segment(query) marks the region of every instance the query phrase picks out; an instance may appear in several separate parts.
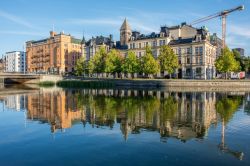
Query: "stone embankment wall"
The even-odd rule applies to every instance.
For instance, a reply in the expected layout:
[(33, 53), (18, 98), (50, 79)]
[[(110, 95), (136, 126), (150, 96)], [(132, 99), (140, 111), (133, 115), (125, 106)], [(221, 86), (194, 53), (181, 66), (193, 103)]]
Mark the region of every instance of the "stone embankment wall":
[(145, 87), (149, 86), (150, 87), (154, 86), (159, 87), (213, 87), (217, 88), (222, 87), (220, 88), (228, 87), (226, 88), (235, 87), (249, 87), (250, 89), (250, 80), (171, 80), (159, 79), (157, 80), (116, 80), (115, 83), (116, 86), (134, 86)]
[(64, 79), (63, 78), (63, 77), (59, 75), (42, 75), (41, 74), (40, 79), (36, 79), (30, 80), (25, 82), (25, 84), (37, 84), (41, 82), (47, 81), (51, 81), (56, 83), (57, 82)]

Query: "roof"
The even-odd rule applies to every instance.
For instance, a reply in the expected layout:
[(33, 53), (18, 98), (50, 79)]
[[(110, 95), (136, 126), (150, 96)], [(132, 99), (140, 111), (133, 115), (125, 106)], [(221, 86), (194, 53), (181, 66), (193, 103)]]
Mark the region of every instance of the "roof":
[(182, 44), (192, 43), (194, 39), (195, 38), (186, 38), (184, 39), (180, 38), (176, 40), (171, 40), (169, 43), (169, 45), (173, 45)]
[(40, 39), (42, 40), (31, 41), (33, 45), (34, 44), (44, 42), (45, 42), (49, 39)]
[(131, 30), (130, 25), (128, 23), (126, 17), (120, 29), (121, 30)]
[(10, 52), (6, 52), (5, 54), (14, 53), (26, 53), (23, 51), (8, 51)]
[(81, 44), (82, 41), (79, 39), (77, 39), (73, 37), (71, 37), (71, 43), (77, 44)]
[(109, 45), (113, 43), (115, 43), (111, 40), (112, 39), (108, 37), (98, 36), (96, 37), (91, 39), (86, 42), (86, 46), (89, 46), (93, 44), (100, 45), (104, 44)]

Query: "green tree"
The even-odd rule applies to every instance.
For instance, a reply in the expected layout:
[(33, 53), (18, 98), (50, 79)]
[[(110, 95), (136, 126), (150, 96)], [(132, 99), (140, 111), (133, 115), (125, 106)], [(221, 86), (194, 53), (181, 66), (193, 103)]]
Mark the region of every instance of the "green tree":
[(125, 73), (131, 73), (129, 74), (137, 73), (139, 70), (139, 63), (137, 58), (134, 52), (132, 51), (128, 51), (128, 54), (124, 61), (124, 63), (122, 65), (122, 71)]
[(85, 67), (85, 61), (84, 57), (82, 57), (78, 59), (76, 63), (76, 68), (75, 72), (77, 76), (79, 76), (83, 75)]
[(217, 71), (224, 73), (226, 73), (226, 78), (227, 80), (227, 76), (228, 72), (232, 72), (237, 71), (240, 69), (240, 65), (239, 62), (237, 62), (232, 52), (232, 51), (228, 50), (230, 49), (228, 48), (227, 47), (222, 50), (222, 53), (216, 61), (215, 64)]
[(105, 60), (107, 56), (107, 52), (104, 47), (100, 47), (99, 51), (91, 58), (88, 64), (88, 66), (90, 73), (99, 73), (97, 74), (104, 72), (105, 70)]
[(146, 50), (146, 54), (141, 58), (140, 63), (141, 72), (147, 74), (155, 74), (159, 72), (160, 71), (160, 67), (158, 62), (153, 56), (151, 48), (148, 46), (147, 45), (145, 52)]
[(117, 50), (113, 49), (107, 54), (107, 56), (105, 60), (105, 72), (110, 73), (120, 73), (122, 71), (122, 67), (123, 59), (119, 52)]
[(233, 56), (234, 54), (235, 59), (240, 65), (240, 69), (241, 71), (245, 71), (245, 66), (244, 59), (245, 58), (241, 57), (240, 52), (239, 52), (236, 50), (232, 50)]
[(175, 71), (178, 67), (179, 66), (178, 62), (178, 58), (175, 54), (171, 47), (170, 47), (166, 45), (165, 45), (160, 48), (160, 54), (158, 58), (159, 59), (160, 67), (161, 71), (167, 71), (170, 75), (171, 77), (171, 74), (175, 72)]

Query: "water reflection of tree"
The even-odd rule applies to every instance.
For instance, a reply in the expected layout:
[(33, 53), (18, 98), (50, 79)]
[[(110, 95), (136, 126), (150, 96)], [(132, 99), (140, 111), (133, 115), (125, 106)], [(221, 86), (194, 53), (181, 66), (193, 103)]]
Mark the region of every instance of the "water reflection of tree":
[(175, 117), (176, 113), (178, 109), (178, 104), (176, 100), (171, 96), (160, 100), (155, 97), (149, 96), (144, 97), (140, 96), (136, 97), (115, 97), (99, 95), (96, 96), (92, 95), (87, 95), (78, 91), (77, 95), (78, 101), (78, 108), (89, 110), (89, 121), (92, 125), (103, 126), (109, 126), (112, 128), (114, 124), (116, 118), (120, 122), (121, 126), (121, 130), (126, 140), (129, 132), (135, 133), (139, 133), (141, 127), (154, 130), (159, 129), (162, 136), (166, 136), (165, 134), (169, 131), (168, 127)]
[(167, 128), (173, 120), (175, 118), (178, 108), (178, 104), (176, 100), (171, 96), (167, 98), (163, 100), (162, 99), (160, 110), (160, 118), (161, 124), (160, 131), (161, 137), (165, 137), (169, 136), (169, 129)]
[(228, 153), (232, 155), (241, 160), (243, 159), (243, 152), (235, 151), (226, 146), (225, 141), (225, 127), (226, 125), (230, 120), (233, 116), (233, 115), (238, 109), (240, 105), (241, 103), (242, 105), (242, 97), (235, 97), (237, 96), (232, 97), (224, 96), (220, 96), (219, 100), (216, 103), (216, 109), (221, 118), (222, 124), (221, 140), (221, 144), (219, 146), (220, 150), (226, 153)]

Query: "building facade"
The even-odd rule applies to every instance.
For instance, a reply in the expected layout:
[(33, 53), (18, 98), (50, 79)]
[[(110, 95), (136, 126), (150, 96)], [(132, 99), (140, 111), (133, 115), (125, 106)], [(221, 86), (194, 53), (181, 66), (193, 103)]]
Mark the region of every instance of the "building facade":
[(31, 73), (49, 73), (62, 74), (66, 72), (74, 72), (75, 68), (76, 62), (82, 55), (82, 49), (81, 40), (75, 38), (70, 35), (64, 34), (62, 31), (60, 34), (56, 34), (56, 32), (51, 31), (50, 33), (50, 37), (42, 40), (34, 41), (30, 41), (26, 42), (27, 62), (27, 71)]
[(21, 51), (11, 51), (13, 52), (9, 52), (5, 53), (4, 60), (3, 59), (4, 63), (4, 72), (25, 72), (26, 70), (26, 56), (25, 52)]
[(0, 59), (0, 73), (4, 72), (4, 60), (2, 59)]
[(86, 60), (90, 60), (99, 50), (102, 47), (104, 47), (107, 52), (111, 49), (115, 47), (115, 43), (114, 43), (112, 35), (108, 36), (110, 37), (98, 36), (94, 38), (95, 37), (93, 37), (87, 41), (86, 42), (84, 37), (83, 36), (82, 43), (82, 53), (84, 56)]
[(152, 49), (152, 53), (156, 59), (160, 53), (160, 47), (164, 45), (169, 45), (173, 49), (175, 53), (178, 57), (180, 66), (178, 70), (176, 70), (175, 75), (179, 78), (196, 79), (211, 79), (215, 77), (215, 61), (217, 54), (217, 47), (210, 40), (210, 35), (208, 31), (205, 27), (199, 28), (195, 28), (191, 26), (184, 23), (180, 25), (171, 27), (162, 26), (159, 33), (154, 33), (154, 32), (149, 35), (140, 34), (139, 32), (135, 31), (132, 32), (128, 23), (126, 19), (121, 27), (120, 32), (121, 39), (120, 43), (128, 47), (128, 49), (134, 51), (138, 58), (145, 54), (145, 47), (149, 45)]
[(244, 57), (245, 55), (245, 50), (242, 48), (236, 48), (232, 49), (235, 50), (239, 52), (241, 57)]

